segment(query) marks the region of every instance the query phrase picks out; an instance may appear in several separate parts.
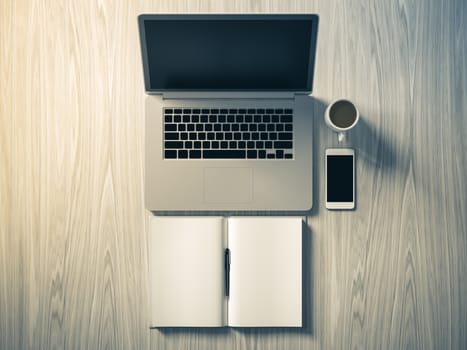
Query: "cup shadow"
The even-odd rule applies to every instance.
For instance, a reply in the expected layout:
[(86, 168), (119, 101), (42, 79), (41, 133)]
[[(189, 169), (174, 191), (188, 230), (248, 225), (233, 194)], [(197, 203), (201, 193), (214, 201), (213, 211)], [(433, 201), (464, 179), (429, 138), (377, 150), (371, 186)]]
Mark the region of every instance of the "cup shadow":
[[(315, 147), (315, 149), (321, 149), (323, 153), (325, 148), (338, 147), (346, 147), (355, 148), (357, 155), (357, 159), (361, 159), (368, 166), (387, 172), (392, 172), (396, 171), (398, 167), (396, 151), (389, 137), (376, 128), (372, 122), (371, 116), (360, 113), (360, 118), (355, 127), (346, 133), (344, 142), (322, 147)], [(324, 122), (324, 113), (330, 101), (326, 101), (316, 97), (315, 102), (315, 119), (323, 121), (320, 123), (322, 132), (325, 132), (337, 139), (337, 133), (328, 128)], [(319, 132), (321, 130), (314, 130)]]

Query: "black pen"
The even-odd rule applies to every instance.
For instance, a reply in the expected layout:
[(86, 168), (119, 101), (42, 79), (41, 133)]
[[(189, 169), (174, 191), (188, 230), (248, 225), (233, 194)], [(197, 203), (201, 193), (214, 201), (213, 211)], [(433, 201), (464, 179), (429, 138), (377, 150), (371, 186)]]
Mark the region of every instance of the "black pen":
[(229, 296), (230, 282), (230, 250), (227, 248), (225, 251), (225, 292), (227, 297)]

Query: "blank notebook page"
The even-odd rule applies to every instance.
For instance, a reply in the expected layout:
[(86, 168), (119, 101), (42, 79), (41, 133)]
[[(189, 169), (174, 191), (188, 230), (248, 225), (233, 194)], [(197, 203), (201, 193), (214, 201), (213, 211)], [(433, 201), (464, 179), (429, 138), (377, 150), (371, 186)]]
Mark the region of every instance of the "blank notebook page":
[(224, 251), (225, 247), (222, 218), (209, 218), (153, 217), (150, 222), (149, 237), (149, 273), (150, 281), (151, 317), (150, 322), (152, 327), (177, 326), (224, 326), (226, 317), (225, 313), (224, 286), (225, 275), (224, 270)]
[(228, 317), (230, 326), (245, 327), (302, 327), (302, 222), (300, 218), (252, 218), (229, 218), (228, 235), (228, 243), (231, 254), (230, 279), (230, 293), (228, 305)]

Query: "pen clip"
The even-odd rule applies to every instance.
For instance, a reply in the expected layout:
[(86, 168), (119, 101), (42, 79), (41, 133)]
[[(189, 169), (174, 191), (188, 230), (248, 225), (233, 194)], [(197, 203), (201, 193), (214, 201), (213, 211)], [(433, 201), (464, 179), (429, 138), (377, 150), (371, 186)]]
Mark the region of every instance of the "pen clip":
[(230, 251), (227, 247), (225, 250), (225, 256), (224, 261), (225, 267), (224, 265), (225, 271), (225, 294), (228, 298), (229, 297), (230, 283), (230, 263), (231, 263), (230, 259), (231, 259), (230, 255)]

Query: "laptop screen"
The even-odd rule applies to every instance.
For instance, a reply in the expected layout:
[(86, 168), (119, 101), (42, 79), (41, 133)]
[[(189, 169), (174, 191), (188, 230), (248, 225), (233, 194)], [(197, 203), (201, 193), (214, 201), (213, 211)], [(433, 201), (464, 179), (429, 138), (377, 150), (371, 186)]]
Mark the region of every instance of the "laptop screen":
[(167, 91), (295, 91), (311, 91), (313, 74), (318, 19), (317, 15), (140, 15), (139, 22), (146, 90), (150, 92)]

